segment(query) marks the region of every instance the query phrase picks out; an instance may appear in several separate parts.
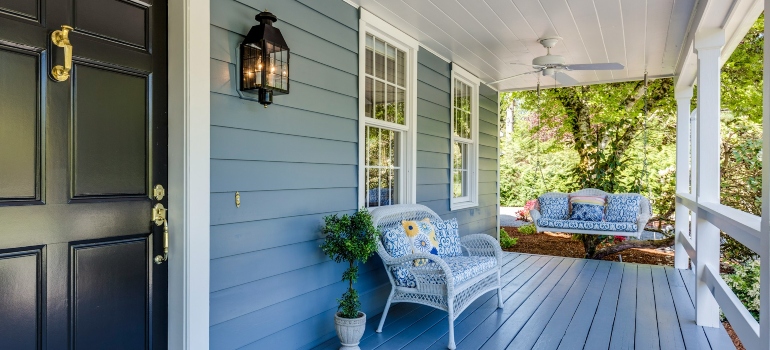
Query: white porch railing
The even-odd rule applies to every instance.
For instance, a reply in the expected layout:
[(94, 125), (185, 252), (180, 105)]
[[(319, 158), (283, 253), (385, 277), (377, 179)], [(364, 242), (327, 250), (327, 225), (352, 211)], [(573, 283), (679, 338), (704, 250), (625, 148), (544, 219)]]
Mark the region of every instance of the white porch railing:
[[(762, 331), (760, 325), (719, 275), (719, 250), (713, 251), (696, 250), (695, 244), (687, 232), (677, 230), (677, 243), (692, 261), (694, 266), (703, 265), (702, 274), (696, 276), (699, 282), (705, 283), (714, 299), (747, 349), (767, 349), (761, 345), (760, 336)], [(705, 221), (726, 233), (748, 247), (756, 249), (760, 246), (760, 217), (717, 203), (698, 203), (695, 197), (688, 193), (677, 193), (676, 203), (685, 207), (688, 212), (694, 213), (697, 218)], [(703, 310), (696, 304), (696, 313), (709, 313), (718, 315), (718, 310)], [(703, 261), (712, 261), (717, 260), (717, 264), (704, 264)], [(682, 225), (688, 230), (690, 225)]]
[[(718, 327), (720, 308), (745, 347), (750, 350), (770, 350), (770, 187), (770, 85), (764, 85), (763, 140), (763, 162), (762, 217), (720, 204), (720, 54), (725, 42), (724, 29), (695, 34), (694, 47), (698, 56), (698, 99), (696, 112), (690, 113), (691, 88), (677, 91), (677, 159), (675, 268), (690, 269), (690, 259), (696, 276), (695, 303), (697, 324), (703, 326)], [(719, 275), (720, 261), (720, 231), (724, 232), (758, 254), (761, 260), (760, 285), (761, 322), (757, 322), (731, 289)], [(766, 49), (764, 59), (766, 79), (769, 71), (770, 54)]]

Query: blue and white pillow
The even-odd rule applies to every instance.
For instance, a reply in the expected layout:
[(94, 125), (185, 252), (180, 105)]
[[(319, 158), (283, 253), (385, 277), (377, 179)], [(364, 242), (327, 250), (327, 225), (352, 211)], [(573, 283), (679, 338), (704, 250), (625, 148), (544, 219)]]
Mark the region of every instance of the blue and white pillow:
[(412, 250), (408, 239), (402, 227), (397, 227), (395, 228), (387, 229), (382, 235), (381, 240), (385, 249), (392, 257), (396, 258), (410, 254)]
[(637, 195), (608, 195), (607, 200), (606, 221), (611, 222), (621, 222), (634, 223), (637, 221), (640, 209), (641, 201), (641, 197)]
[(458, 223), (456, 217), (449, 220), (439, 220), (435, 222), (432, 222), (436, 229), (436, 235), (439, 245), (438, 251), (441, 258), (447, 257), (462, 256), (462, 251), (458, 228)]
[(572, 203), (572, 211), (569, 220), (590, 221), (602, 221), (604, 214), (604, 206), (600, 205), (581, 203)]
[(567, 220), (569, 217), (569, 197), (565, 195), (566, 196), (543, 196), (538, 199), (540, 209), (541, 217), (550, 219), (563, 220)]

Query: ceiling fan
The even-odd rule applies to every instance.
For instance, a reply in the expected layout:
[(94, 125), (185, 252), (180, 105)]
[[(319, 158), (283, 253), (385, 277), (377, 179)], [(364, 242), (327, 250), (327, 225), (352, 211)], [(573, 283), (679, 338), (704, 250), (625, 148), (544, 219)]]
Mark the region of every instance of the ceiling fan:
[(550, 51), (558, 42), (562, 38), (556, 37), (549, 37), (538, 40), (547, 50), (547, 55), (533, 58), (532, 65), (516, 63), (511, 64), (527, 65), (537, 70), (519, 74), (489, 83), (490, 84), (496, 84), (522, 75), (542, 73), (543, 76), (550, 76), (564, 86), (576, 85), (581, 84), (563, 71), (584, 70), (620, 70), (625, 69), (623, 65), (619, 63), (572, 64), (568, 66), (564, 57), (560, 55), (552, 55)]

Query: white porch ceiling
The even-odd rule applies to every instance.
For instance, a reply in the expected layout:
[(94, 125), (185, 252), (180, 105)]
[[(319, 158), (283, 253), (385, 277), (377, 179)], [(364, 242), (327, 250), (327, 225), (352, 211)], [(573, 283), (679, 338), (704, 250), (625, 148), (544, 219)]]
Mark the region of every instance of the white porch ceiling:
[[(528, 67), (509, 64), (514, 62), (528, 64), (537, 56), (545, 55), (546, 51), (538, 42), (539, 38), (558, 36), (563, 38), (551, 53), (565, 56), (568, 64), (618, 62), (626, 67), (622, 71), (572, 71), (567, 73), (583, 84), (642, 79), (646, 70), (650, 77), (673, 76), (680, 62), (696, 0), (345, 0), (365, 8), (418, 40), (423, 46), (456, 63), (478, 76), (482, 81), (489, 82), (529, 71)], [(492, 86), (500, 90), (518, 90), (535, 89), (538, 77), (532, 73)], [(541, 84), (546, 87), (559, 86), (552, 78), (540, 76)]]

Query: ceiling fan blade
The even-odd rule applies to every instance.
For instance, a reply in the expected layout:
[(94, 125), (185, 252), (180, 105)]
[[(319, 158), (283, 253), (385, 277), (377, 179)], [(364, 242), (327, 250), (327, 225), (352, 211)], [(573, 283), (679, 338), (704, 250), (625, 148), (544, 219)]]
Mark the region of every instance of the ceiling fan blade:
[(581, 83), (576, 80), (570, 76), (562, 72), (558, 71), (554, 74), (554, 79), (559, 82), (562, 86), (571, 86), (578, 85)]
[(502, 79), (488, 83), (489, 84), (495, 84), (512, 79), (513, 78), (524, 75), (536, 73), (538, 73), (541, 71), (529, 71), (531, 72), (527, 72), (518, 74)]
[(513, 62), (508, 64), (517, 65), (526, 66), (536, 68), (544, 68), (544, 66), (521, 63), (517, 63)]
[(565, 68), (569, 70), (621, 70), (625, 68), (622, 64), (618, 63), (597, 63), (595, 64), (579, 64), (567, 65)]

